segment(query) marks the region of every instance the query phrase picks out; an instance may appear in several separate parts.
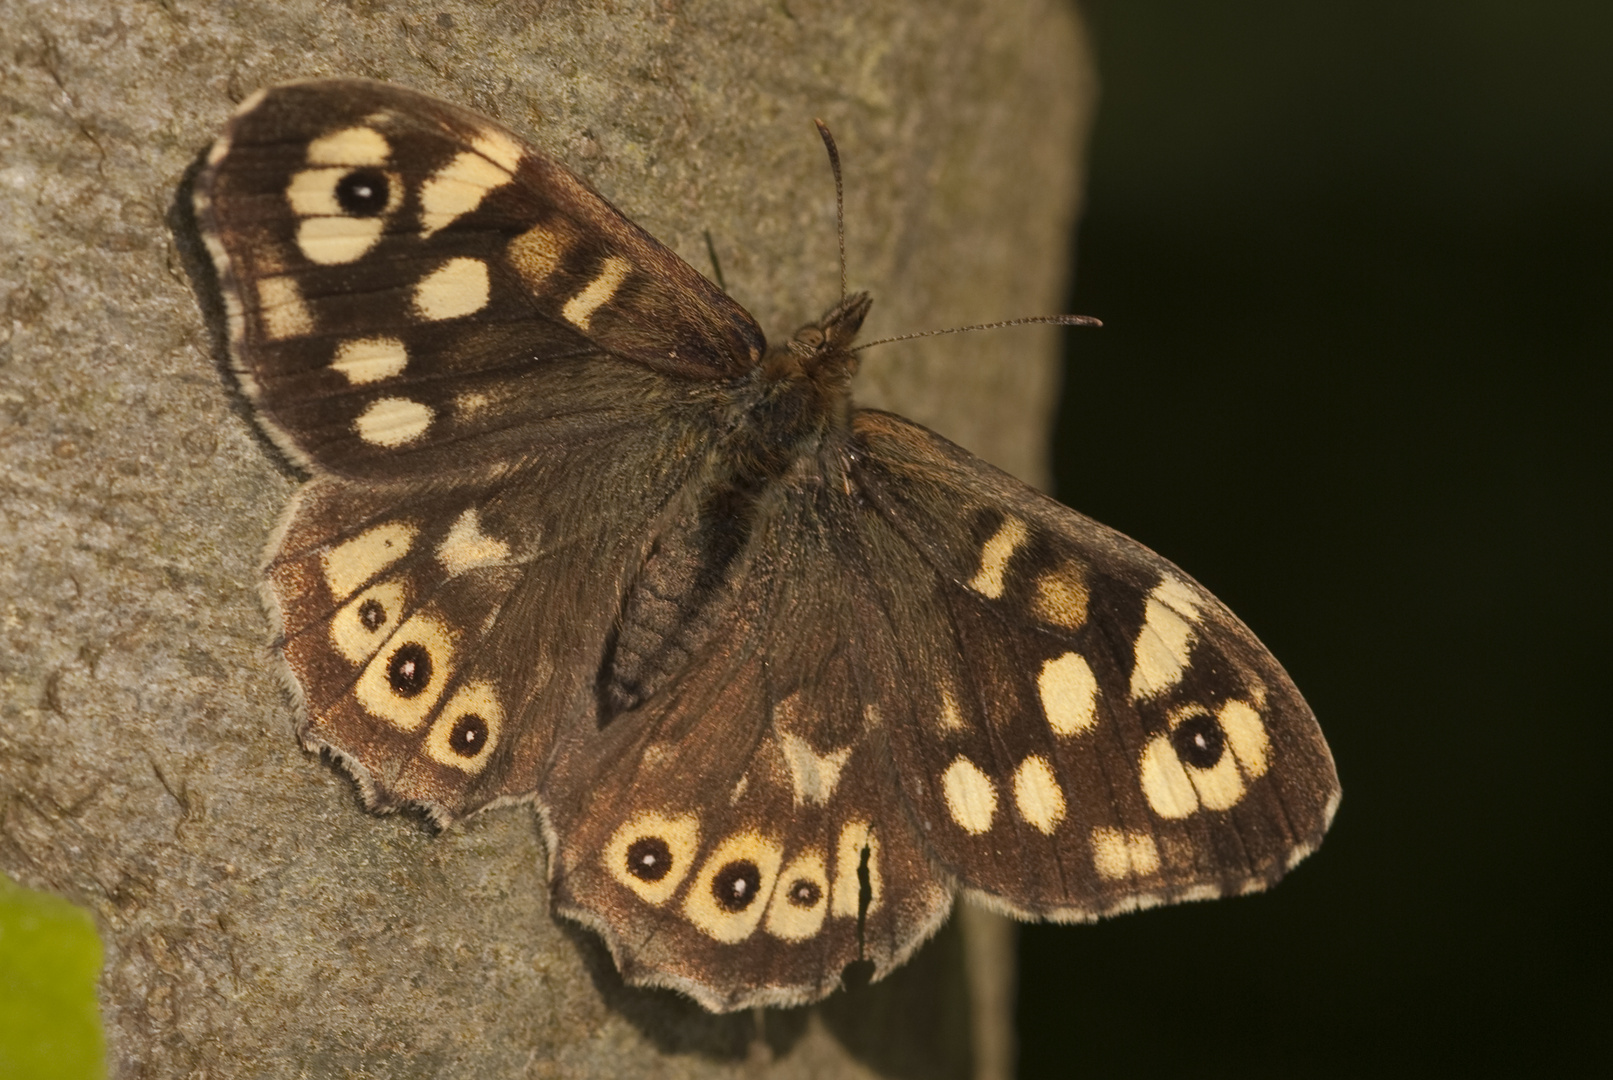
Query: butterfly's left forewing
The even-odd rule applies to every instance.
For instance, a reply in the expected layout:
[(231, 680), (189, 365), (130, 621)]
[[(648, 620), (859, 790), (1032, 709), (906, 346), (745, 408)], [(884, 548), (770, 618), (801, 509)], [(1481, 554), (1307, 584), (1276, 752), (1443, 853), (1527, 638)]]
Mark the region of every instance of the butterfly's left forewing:
[(866, 571), (882, 588), (901, 628), (891, 635), (910, 705), (906, 722), (892, 726), (891, 747), (898, 774), (936, 860), (953, 879), (1023, 916), (1082, 920), (1147, 904), (1249, 891), (1272, 883), (1321, 840), (1339, 795), (1332, 760), (1314, 718), (1281, 666), (1237, 618), (1180, 570), (1135, 542), (1068, 510), (922, 428), (888, 414), (864, 411), (854, 418), (855, 486), (871, 506), (865, 520)]

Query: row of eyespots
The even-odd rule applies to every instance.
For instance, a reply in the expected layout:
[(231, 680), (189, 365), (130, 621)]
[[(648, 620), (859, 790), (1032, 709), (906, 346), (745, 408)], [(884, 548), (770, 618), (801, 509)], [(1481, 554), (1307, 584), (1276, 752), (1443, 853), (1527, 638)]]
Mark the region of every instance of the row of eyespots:
[(600, 856), (611, 877), (649, 904), (664, 905), (694, 872), (679, 909), (685, 918), (715, 940), (732, 944), (750, 937), (760, 925), (771, 935), (787, 941), (802, 941), (817, 935), (828, 916), (855, 917), (861, 908), (862, 872), (866, 874), (870, 895), (869, 912), (878, 907), (882, 898), (877, 842), (867, 823), (849, 823), (842, 828), (835, 856), (836, 875), (831, 882), (825, 852), (809, 849), (786, 862), (780, 842), (755, 830), (742, 830), (719, 841), (695, 869), (700, 842), (699, 817), (692, 812), (674, 815), (642, 811), (616, 830)]
[[(408, 597), (405, 582), (397, 579), (373, 580), (409, 552), (418, 534), (418, 527), (405, 522), (386, 522), (327, 550), (320, 559), (326, 584), (335, 598), (346, 600), (330, 622), (330, 641), (338, 654), (363, 668), (353, 688), (354, 697), (365, 710), (403, 732), (415, 732), (435, 712), (423, 749), (433, 761), (473, 774), (485, 767), (502, 729), (503, 711), (491, 682), (471, 680), (458, 687), (440, 711), (436, 707), (453, 674), (456, 636), (441, 619), (423, 611), (402, 619)], [(475, 508), (465, 510), (436, 550), (437, 559), (451, 575), (508, 557), (508, 546), (482, 533)]]

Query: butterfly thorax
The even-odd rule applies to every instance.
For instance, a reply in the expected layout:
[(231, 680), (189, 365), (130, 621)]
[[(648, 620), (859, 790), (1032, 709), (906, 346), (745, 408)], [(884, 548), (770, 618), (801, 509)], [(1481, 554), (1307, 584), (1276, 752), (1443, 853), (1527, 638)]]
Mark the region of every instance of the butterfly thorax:
[(733, 598), (730, 582), (770, 504), (800, 475), (823, 477), (819, 463), (824, 447), (849, 431), (850, 403), (849, 383), (858, 361), (849, 347), (872, 302), (866, 293), (846, 297), (821, 319), (798, 330), (785, 345), (770, 348), (759, 365), (733, 386), (724, 432), (710, 450), (707, 468), (689, 485), (651, 545), (626, 595), (599, 673), (600, 722), (639, 706), (686, 666), (725, 617)]

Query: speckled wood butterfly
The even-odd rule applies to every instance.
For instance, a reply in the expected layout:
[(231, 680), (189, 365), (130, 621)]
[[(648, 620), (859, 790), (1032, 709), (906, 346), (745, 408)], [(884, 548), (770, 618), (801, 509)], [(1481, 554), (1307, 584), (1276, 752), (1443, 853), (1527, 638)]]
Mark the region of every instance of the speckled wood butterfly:
[(563, 167), (482, 116), (397, 87), (346, 79), (279, 86), (245, 101), (210, 153), (194, 188), (198, 222), (217, 267), (238, 377), (266, 432), (311, 478), (293, 499), (264, 571), (284, 654), (307, 707), (300, 737), (343, 763), (377, 811), (415, 804), (443, 824), (502, 801), (535, 800), (547, 835), (554, 910), (599, 932), (629, 982), (677, 987), (713, 1010), (814, 1000), (834, 990), (853, 961), (886, 974), (939, 927), (960, 888), (1022, 918), (1078, 921), (1145, 906), (1263, 889), (1316, 846), (1338, 803), (1334, 765), (1312, 714), (1278, 663), (1228, 610), (1173, 565), (898, 416), (851, 406), (852, 341), (871, 303), (858, 293), (774, 347), (743, 309)]

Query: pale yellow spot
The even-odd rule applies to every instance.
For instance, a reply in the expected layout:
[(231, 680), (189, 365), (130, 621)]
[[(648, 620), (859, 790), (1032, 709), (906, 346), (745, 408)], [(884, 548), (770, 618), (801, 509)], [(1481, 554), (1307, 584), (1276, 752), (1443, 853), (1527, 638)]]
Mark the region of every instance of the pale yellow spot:
[(743, 774), (730, 793), (729, 801), (731, 806), (736, 805), (743, 797), (748, 788), (749, 776), (748, 772)]
[(1045, 661), (1038, 677), (1038, 692), (1049, 726), (1059, 736), (1072, 736), (1092, 728), (1096, 718), (1097, 681), (1086, 659), (1073, 651)]
[[(782, 848), (776, 841), (749, 830), (724, 839), (704, 861), (684, 900), (683, 912), (697, 928), (718, 941), (732, 943), (744, 940), (752, 934), (766, 912), (782, 857)], [(759, 883), (745, 904), (737, 910), (730, 910), (718, 902), (714, 889), (715, 879), (724, 868), (738, 861), (750, 862), (758, 871)]]
[(1097, 827), (1092, 830), (1091, 841), (1095, 868), (1100, 877), (1113, 880), (1134, 876), (1146, 876), (1156, 872), (1161, 864), (1154, 838), (1149, 833), (1108, 827)]
[(589, 329), (591, 318), (597, 310), (612, 299), (632, 269), (632, 265), (628, 260), (615, 256), (606, 258), (600, 272), (585, 288), (566, 303), (562, 310), (563, 317), (583, 331)]
[(373, 129), (364, 127), (350, 127), (316, 139), (309, 143), (306, 161), (312, 165), (346, 166), (351, 167), (384, 165), (390, 154), (390, 147), (385, 137)]
[(406, 368), (408, 360), (407, 352), (403, 342), (395, 338), (376, 337), (344, 341), (338, 348), (331, 366), (347, 378), (349, 384), (358, 385), (372, 383), (397, 376)]
[(572, 230), (563, 224), (563, 219), (556, 218), (547, 223), (533, 226), (510, 241), (507, 247), (507, 257), (529, 287), (535, 290), (559, 268), (560, 262), (574, 238)]
[(460, 514), (437, 549), (436, 556), (450, 577), (481, 567), (503, 563), (510, 558), (510, 548), (506, 542), (488, 536), (481, 532), (478, 509), (471, 507)]
[[(332, 642), (338, 653), (357, 665), (368, 661), (385, 642), (392, 629), (396, 626), (403, 611), (406, 597), (403, 585), (395, 580), (377, 584), (353, 597), (337, 614), (332, 621), (330, 633)], [(372, 600), (383, 616), (373, 628), (367, 626), (361, 616), (361, 609)]]
[(335, 192), (337, 183), (352, 170), (344, 168), (318, 168), (299, 171), (293, 175), (286, 189), (286, 198), (293, 212), (300, 216), (310, 217), (323, 216), (340, 216), (345, 213), (337, 200)]
[[(654, 812), (640, 812), (617, 829), (602, 852), (602, 862), (613, 879), (631, 890), (647, 903), (661, 904), (672, 896), (691, 868), (699, 843), (699, 819), (693, 814), (670, 816)], [(632, 843), (643, 838), (658, 838), (666, 843), (670, 856), (670, 865), (658, 880), (646, 880), (629, 871), (628, 853)]]
[(1174, 686), (1181, 680), (1187, 668), (1194, 635), (1188, 621), (1159, 598), (1151, 596), (1145, 606), (1144, 624), (1138, 635), (1134, 650), (1134, 663), (1130, 684), (1130, 696), (1134, 701), (1154, 697)]
[[(432, 711), (452, 671), (454, 655), (454, 637), (446, 624), (434, 616), (418, 614), (406, 620), (389, 640), (386, 647), (371, 658), (354, 687), (354, 696), (368, 712), (405, 732), (415, 731)], [(392, 659), (406, 645), (420, 645), (424, 650), (430, 667), (428, 679), (413, 697), (402, 697), (392, 687), (389, 669)]]
[(1173, 610), (1194, 622), (1199, 622), (1201, 603), (1197, 594), (1186, 584), (1173, 576), (1165, 575), (1160, 582), (1152, 591), (1152, 596)]
[(839, 835), (835, 859), (835, 875), (831, 899), (831, 913), (835, 916), (855, 916), (859, 913), (860, 895), (859, 869), (864, 850), (868, 853), (868, 877), (870, 896), (868, 911), (872, 913), (882, 902), (882, 882), (879, 857), (880, 845), (872, 828), (867, 822), (855, 821), (844, 825)]
[(982, 548), (979, 569), (967, 584), (969, 588), (988, 598), (999, 599), (1005, 591), (1005, 574), (1008, 563), (1014, 552), (1026, 539), (1028, 534), (1024, 522), (1008, 516)]
[[(438, 763), (472, 775), (479, 774), (486, 766), (499, 740), (503, 719), (503, 712), (494, 688), (489, 682), (477, 681), (460, 688), (452, 697), (433, 723), (425, 741), (425, 749), (428, 756)], [(450, 745), (450, 738), (459, 721), (471, 713), (480, 717), (486, 724), (486, 737), (469, 757), (459, 753)]]
[(464, 215), (476, 209), (490, 191), (509, 182), (511, 172), (479, 152), (467, 151), (459, 154), (422, 183), (420, 193), (422, 235), (428, 237)]
[(1198, 809), (1199, 802), (1195, 786), (1190, 780), (1168, 737), (1162, 735), (1152, 738), (1145, 747), (1140, 760), (1140, 782), (1151, 808), (1162, 817), (1176, 819), (1187, 817)]
[(408, 399), (389, 397), (374, 401), (354, 422), (356, 433), (365, 441), (375, 445), (397, 448), (421, 436), (429, 427), (434, 415), (431, 407)]
[(939, 724), (942, 730), (946, 732), (954, 732), (963, 730), (966, 725), (956, 700), (949, 688), (943, 685), (940, 689), (941, 705)]
[(448, 260), (416, 285), (413, 297), (413, 306), (420, 317), (434, 322), (474, 314), (487, 304), (490, 294), (490, 279), (487, 265), (480, 259), (457, 257)]
[(966, 757), (959, 754), (942, 774), (942, 789), (949, 813), (957, 825), (974, 836), (990, 830), (997, 803), (995, 788), (990, 779)]
[(1023, 819), (1045, 834), (1051, 835), (1065, 815), (1066, 805), (1064, 796), (1051, 766), (1043, 756), (1033, 755), (1024, 759), (1015, 773), (1013, 784), (1016, 804)]
[(1203, 769), (1184, 763), (1184, 769), (1196, 792), (1200, 803), (1206, 808), (1213, 810), (1226, 810), (1237, 804), (1245, 792), (1245, 785), (1237, 764), (1235, 753), (1223, 752), (1215, 765), (1208, 769)]
[(502, 132), (491, 129), (485, 129), (473, 140), (472, 145), (475, 150), (489, 159), (507, 173), (514, 173), (525, 153), (525, 149), (519, 142)]
[(1270, 742), (1260, 715), (1243, 701), (1231, 700), (1223, 705), (1218, 714), (1218, 719), (1232, 750), (1243, 770), (1251, 778), (1259, 778), (1268, 769)]
[(817, 754), (805, 739), (784, 731), (780, 735), (781, 750), (790, 771), (795, 805), (825, 805), (838, 783), (841, 772), (852, 751), (849, 746), (827, 754)]
[(382, 236), (385, 219), (379, 217), (342, 216), (338, 217), (311, 217), (302, 219), (298, 226), (296, 241), (299, 249), (306, 258), (319, 265), (341, 265), (357, 260), (373, 248)]
[[(824, 857), (821, 852), (811, 851), (793, 860), (781, 871), (769, 905), (765, 929), (774, 936), (791, 941), (800, 941), (814, 936), (821, 928), (829, 909), (829, 884)], [(818, 895), (813, 903), (802, 907), (793, 899), (798, 883), (805, 881), (816, 887)]]
[(1089, 592), (1083, 576), (1075, 566), (1067, 565), (1057, 571), (1050, 571), (1038, 577), (1032, 605), (1034, 615), (1043, 622), (1073, 630), (1081, 627), (1086, 621)]
[(259, 280), (257, 287), (259, 313), (266, 337), (271, 340), (282, 340), (312, 333), (313, 320), (304, 302), (299, 286), (294, 278), (282, 275), (265, 277)]
[(387, 567), (399, 560), (409, 551), (419, 530), (416, 526), (400, 522), (389, 522), (372, 528), (327, 550), (321, 557), (324, 576), (333, 598), (344, 600)]

